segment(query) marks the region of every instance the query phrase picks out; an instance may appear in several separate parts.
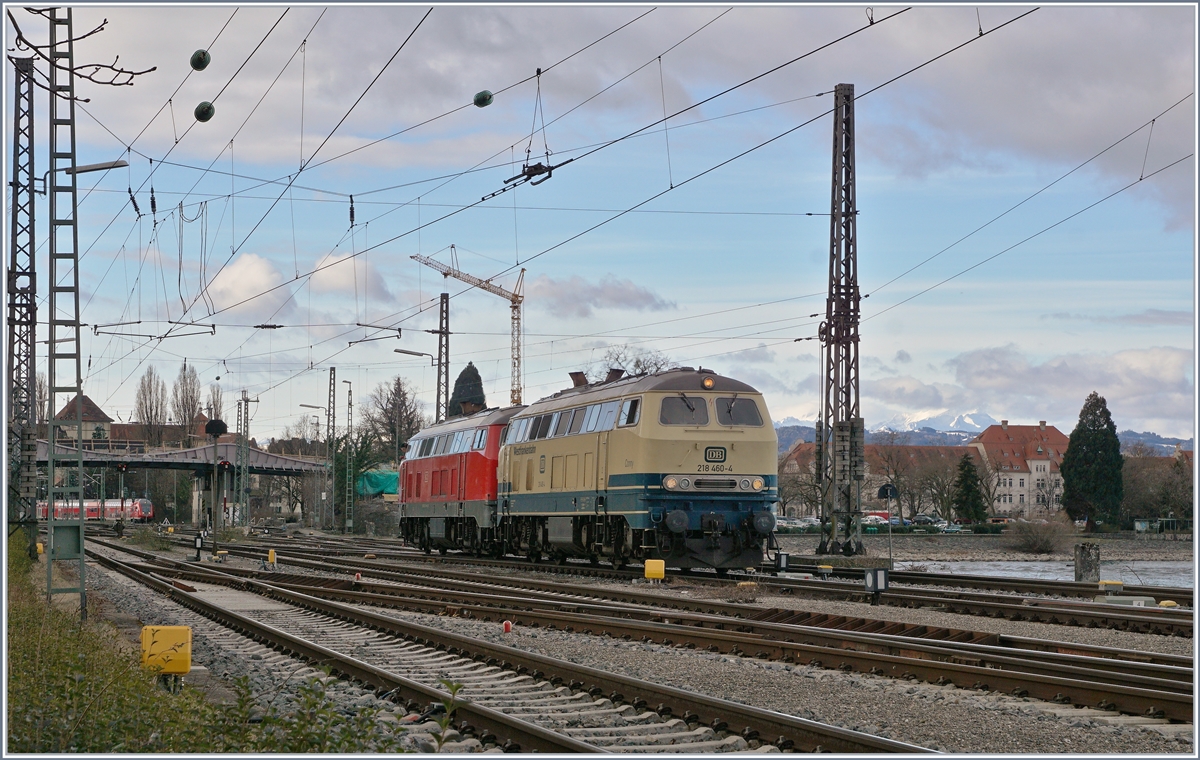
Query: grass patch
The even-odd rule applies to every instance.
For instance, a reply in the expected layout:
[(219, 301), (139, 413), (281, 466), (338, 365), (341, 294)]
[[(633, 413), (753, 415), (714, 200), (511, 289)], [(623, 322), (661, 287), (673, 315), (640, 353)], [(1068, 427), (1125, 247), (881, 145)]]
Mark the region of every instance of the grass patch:
[(172, 547), (172, 542), (167, 536), (159, 535), (155, 529), (148, 527), (138, 527), (130, 535), (130, 542), (137, 546), (153, 551), (169, 551)]
[(218, 705), (208, 702), (200, 692), (188, 686), (175, 695), (158, 687), (156, 673), (141, 669), (138, 654), (119, 647), (119, 633), (105, 623), (80, 624), (76, 614), (47, 605), (43, 588), (36, 587), (20, 533), (8, 546), (8, 665), (7, 701), (8, 751), (13, 753), (122, 752), (174, 753), (329, 752), (399, 752), (399, 736), (384, 729), (371, 708), (347, 717), (326, 694), (323, 682), (315, 678), (300, 686), (295, 707), (285, 712), (273, 706), (262, 711), (244, 678), (235, 683), (236, 704)]

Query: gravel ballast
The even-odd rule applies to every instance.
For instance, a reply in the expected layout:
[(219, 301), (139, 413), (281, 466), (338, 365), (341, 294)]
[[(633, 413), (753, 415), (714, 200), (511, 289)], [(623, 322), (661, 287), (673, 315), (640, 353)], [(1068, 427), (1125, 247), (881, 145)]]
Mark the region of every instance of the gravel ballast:
[[(1143, 727), (1107, 725), (1087, 717), (1060, 717), (1050, 712), (1061, 706), (1016, 697), (752, 659), (569, 633), (516, 627), (506, 635), (499, 624), (389, 610), (386, 614), (578, 663), (949, 752), (978, 753), (1076, 752), (1081, 753), (1194, 754), (1192, 733), (1169, 737)], [(1123, 632), (981, 618), (934, 611), (762, 595), (753, 606), (784, 607), (1091, 644), (1190, 655), (1192, 640)], [(197, 636), (193, 659), (207, 666), (215, 676), (247, 675), (255, 693), (289, 692), (288, 680), (302, 675), (234, 652), (221, 643)], [(89, 567), (89, 593), (98, 592), (116, 609), (134, 616), (146, 624), (180, 624), (179, 608), (131, 582), (94, 566)], [(405, 712), (347, 684), (345, 709), (353, 709), (366, 698), (386, 711), (389, 722), (404, 718)], [(652, 589), (658, 593), (719, 594), (710, 587), (673, 583)], [(629, 588), (628, 584), (595, 581), (595, 585)], [(253, 563), (230, 559), (248, 568)], [(304, 572), (284, 565), (286, 572)]]

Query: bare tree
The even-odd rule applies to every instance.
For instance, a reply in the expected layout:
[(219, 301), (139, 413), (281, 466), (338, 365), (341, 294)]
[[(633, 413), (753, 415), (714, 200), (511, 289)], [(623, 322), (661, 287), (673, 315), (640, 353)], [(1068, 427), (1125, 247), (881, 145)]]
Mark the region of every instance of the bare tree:
[(995, 515), (996, 507), (999, 497), (1000, 479), (998, 473), (992, 469), (991, 465), (987, 458), (985, 453), (981, 452), (979, 460), (972, 460), (976, 468), (980, 493), (987, 507), (989, 515)]
[(38, 426), (46, 424), (49, 417), (48, 408), (49, 401), (48, 382), (46, 375), (40, 372), (36, 375), (35, 388), (35, 398), (37, 421)]
[(933, 452), (926, 456), (922, 456), (917, 465), (916, 479), (926, 492), (930, 503), (944, 516), (953, 513), (955, 485), (958, 460), (952, 460), (942, 457), (940, 452)]
[(423, 413), (421, 404), (406, 379), (397, 376), (390, 382), (379, 383), (369, 394), (365, 411), (365, 426), (379, 446), (382, 461), (393, 460), (399, 448), (405, 445), (410, 438), (431, 422)]
[(778, 488), (779, 498), (783, 511), (783, 516), (788, 516), (788, 507), (792, 507), (799, 513), (820, 517), (821, 490), (816, 478), (814, 463), (815, 456), (812, 445), (800, 445), (793, 456), (781, 459), (779, 467)]
[(586, 368), (585, 373), (592, 382), (602, 380), (612, 368), (619, 368), (625, 370), (627, 374), (633, 375), (658, 372), (680, 366), (663, 353), (653, 349), (641, 348), (628, 344), (609, 346), (599, 364)]
[(916, 487), (915, 465), (906, 444), (908, 439), (907, 434), (889, 430), (877, 434), (880, 442), (873, 447), (874, 460), (871, 464), (872, 474), (895, 487), (902, 505), (906, 502), (910, 504), (909, 519), (915, 517), (917, 511), (924, 502), (923, 498), (913, 499), (912, 494), (923, 489)]
[(208, 406), (210, 410), (210, 419), (215, 419), (224, 420), (223, 400), (221, 387), (215, 383), (209, 385)]
[(158, 376), (154, 366), (150, 365), (139, 382), (135, 397), (135, 416), (140, 426), (142, 438), (151, 446), (161, 446), (167, 417), (167, 391), (165, 382)]
[(188, 437), (196, 417), (201, 413), (202, 395), (200, 380), (194, 366), (189, 367), (185, 359), (181, 367), (180, 372), (173, 386), (171, 401), (171, 412), (176, 422), (181, 426), (185, 445), (188, 443)]

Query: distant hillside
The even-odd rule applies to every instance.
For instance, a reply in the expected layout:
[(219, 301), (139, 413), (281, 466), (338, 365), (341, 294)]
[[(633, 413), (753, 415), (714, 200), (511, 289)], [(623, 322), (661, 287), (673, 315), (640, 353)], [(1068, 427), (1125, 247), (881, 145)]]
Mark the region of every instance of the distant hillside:
[(778, 440), (778, 451), (780, 455), (785, 453), (799, 440), (810, 443), (815, 441), (815, 431), (814, 427), (799, 425), (800, 426), (789, 425), (776, 428)]
[(1164, 456), (1173, 455), (1176, 444), (1182, 444), (1183, 450), (1193, 450), (1194, 439), (1184, 439), (1164, 437), (1150, 432), (1143, 432), (1139, 433), (1131, 430), (1117, 432), (1123, 449), (1137, 442), (1143, 443), (1156, 449)]

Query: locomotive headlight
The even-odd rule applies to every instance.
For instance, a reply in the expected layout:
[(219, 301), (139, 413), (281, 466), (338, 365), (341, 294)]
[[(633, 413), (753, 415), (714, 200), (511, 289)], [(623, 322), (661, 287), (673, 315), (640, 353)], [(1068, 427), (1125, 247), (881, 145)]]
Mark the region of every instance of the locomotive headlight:
[(707, 390), (711, 390), (715, 384), (715, 380), (711, 377), (707, 377), (703, 379), (702, 384), (703, 388)]
[(762, 490), (765, 484), (764, 480), (761, 478), (755, 478), (752, 482), (752, 486), (753, 490), (757, 491)]
[(743, 490), (749, 490), (751, 486), (750, 480), (744, 477), (740, 482), (740, 488)]
[(674, 490), (679, 487), (679, 482), (677, 478), (673, 476), (667, 476), (663, 482), (665, 487), (670, 490)]
[(686, 489), (690, 488), (691, 484), (690, 479), (685, 477), (680, 480), (680, 489)]

